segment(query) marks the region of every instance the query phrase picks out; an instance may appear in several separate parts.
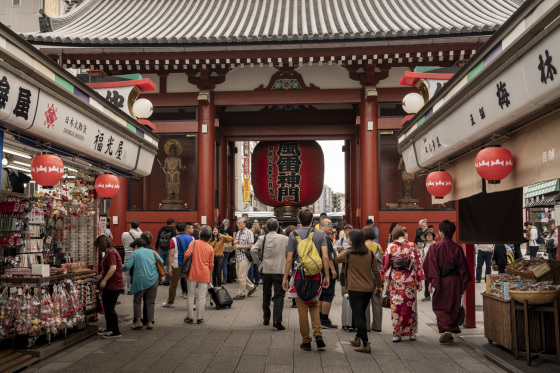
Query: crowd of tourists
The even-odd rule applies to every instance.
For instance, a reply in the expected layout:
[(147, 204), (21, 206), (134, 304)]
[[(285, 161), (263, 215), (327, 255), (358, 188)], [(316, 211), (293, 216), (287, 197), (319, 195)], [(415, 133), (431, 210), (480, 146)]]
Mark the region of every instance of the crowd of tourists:
[[(132, 329), (153, 328), (155, 323), (155, 299), (160, 285), (168, 285), (167, 299), (163, 307), (174, 308), (178, 286), (187, 302), (186, 324), (203, 324), (207, 293), (213, 294), (212, 298), (218, 307), (231, 306), (232, 299), (222, 286), (223, 282), (237, 282), (237, 293), (233, 300), (242, 302), (262, 287), (262, 323), (283, 331), (282, 312), (286, 296), (292, 300), (292, 306), (298, 310), (302, 350), (311, 351), (313, 338), (318, 349), (324, 349), (326, 344), (322, 337), (322, 328), (339, 328), (328, 316), (335, 296), (335, 282), (340, 281), (343, 302), (342, 327), (357, 331), (350, 342), (358, 352), (371, 352), (368, 331), (382, 332), (383, 306), (391, 310), (393, 342), (397, 343), (406, 338), (414, 342), (418, 329), (417, 292), (424, 290), (424, 301), (431, 301), (436, 316), (442, 344), (452, 340), (453, 333), (459, 333), (461, 296), (472, 279), (462, 248), (451, 240), (456, 229), (454, 224), (446, 220), (440, 223), (438, 234), (424, 220), (420, 220), (414, 241), (409, 241), (407, 228), (394, 222), (385, 250), (379, 242), (379, 230), (370, 219), (361, 231), (341, 221), (335, 234), (332, 220), (324, 213), (316, 222), (309, 208), (299, 211), (297, 226), (282, 227), (278, 219), (270, 218), (262, 227), (258, 220), (250, 221), (244, 216), (237, 220), (235, 232), (227, 219), (213, 227), (167, 220), (167, 224), (159, 230), (155, 240), (150, 232), (142, 232), (139, 221), (130, 221), (130, 230), (122, 234), (124, 250), (120, 255), (109, 235), (100, 235), (94, 244), (102, 254), (102, 272), (99, 276), (106, 326), (97, 332), (105, 338), (121, 337), (115, 308), (119, 295), (124, 292), (134, 296)], [(215, 295), (223, 291), (225, 298)], [(229, 299), (229, 303), (221, 304), (224, 299)]]

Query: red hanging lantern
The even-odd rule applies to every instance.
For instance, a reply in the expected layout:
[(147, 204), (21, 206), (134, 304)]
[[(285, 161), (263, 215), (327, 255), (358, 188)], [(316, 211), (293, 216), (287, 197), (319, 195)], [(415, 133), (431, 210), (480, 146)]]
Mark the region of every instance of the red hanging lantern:
[(324, 158), (322, 149), (316, 141), (288, 141), (286, 142), (259, 142), (253, 151), (252, 160), (251, 180), (256, 198), (264, 204), (272, 207), (291, 206), (299, 207), (313, 204), (320, 197), (323, 189), (324, 171)]
[(441, 199), (445, 196), (451, 191), (453, 184), (452, 176), (448, 172), (442, 171), (434, 171), (429, 174), (426, 179), (426, 187), (428, 192), (437, 199)]
[(58, 157), (51, 154), (42, 154), (34, 157), (31, 163), (31, 174), (34, 181), (38, 184), (44, 187), (51, 187), (57, 184), (62, 179), (64, 172), (64, 165), (62, 160)]
[(478, 173), (483, 179), (487, 180), (489, 184), (498, 184), (503, 179), (509, 175), (513, 167), (513, 156), (509, 150), (498, 146), (491, 146), (480, 151), (477, 155), (475, 161), (475, 166)]
[(103, 198), (111, 198), (115, 196), (118, 192), (120, 187), (120, 183), (117, 177), (113, 175), (107, 174), (102, 174), (96, 178), (95, 183), (95, 190), (98, 195)]

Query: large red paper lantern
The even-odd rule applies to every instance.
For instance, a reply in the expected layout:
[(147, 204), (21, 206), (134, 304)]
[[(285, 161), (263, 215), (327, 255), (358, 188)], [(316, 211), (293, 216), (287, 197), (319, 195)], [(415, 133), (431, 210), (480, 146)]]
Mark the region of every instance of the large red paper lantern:
[(113, 175), (107, 174), (102, 174), (96, 178), (95, 183), (95, 190), (98, 195), (103, 198), (111, 198), (115, 196), (118, 192), (120, 187), (120, 183), (117, 177)]
[(256, 198), (264, 204), (275, 207), (288, 206), (302, 207), (312, 204), (321, 197), (324, 177), (324, 158), (322, 149), (316, 141), (290, 141), (286, 142), (259, 142), (253, 151), (252, 160), (252, 184)]
[(31, 176), (36, 183), (44, 187), (51, 187), (57, 184), (62, 179), (64, 172), (64, 165), (62, 160), (57, 156), (50, 154), (42, 154), (34, 157), (31, 163)]
[(445, 196), (451, 191), (453, 184), (452, 176), (448, 172), (442, 171), (434, 171), (429, 174), (426, 179), (426, 187), (429, 193), (437, 199), (441, 199)]
[(509, 175), (513, 167), (513, 156), (509, 150), (498, 146), (491, 146), (493, 147), (488, 147), (480, 151), (477, 155), (475, 161), (475, 166), (478, 173), (483, 179), (487, 180), (489, 184), (498, 184), (503, 179)]

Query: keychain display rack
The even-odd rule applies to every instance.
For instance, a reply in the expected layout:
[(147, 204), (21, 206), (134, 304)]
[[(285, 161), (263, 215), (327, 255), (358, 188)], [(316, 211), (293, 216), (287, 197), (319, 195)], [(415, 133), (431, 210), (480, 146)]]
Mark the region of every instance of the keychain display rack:
[(67, 274), (45, 277), (25, 277), (4, 275), (0, 280), (0, 340), (16, 339), (25, 339), (28, 348), (34, 347), (39, 339), (44, 336), (49, 344), (54, 336), (66, 336), (69, 330), (82, 329), (86, 326), (86, 317), (88, 304), (91, 300), (90, 292), (95, 293), (95, 282), (93, 278), (93, 273), (85, 273), (73, 278), (72, 274)]

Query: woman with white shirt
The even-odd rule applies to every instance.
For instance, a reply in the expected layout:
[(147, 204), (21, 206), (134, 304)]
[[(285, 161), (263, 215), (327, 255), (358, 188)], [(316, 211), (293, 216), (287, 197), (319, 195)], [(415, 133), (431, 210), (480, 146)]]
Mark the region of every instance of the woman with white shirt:
[[(435, 241), (435, 240), (438, 236), (433, 229), (429, 228), (424, 233), (421, 237), (421, 240), (425, 242), (422, 253), (422, 262), (423, 262), (428, 252), (430, 247)], [(422, 300), (422, 302), (426, 302), (431, 301), (431, 297), (430, 293), (428, 289), (428, 283), (426, 279), (425, 282), (425, 286), (424, 293), (425, 297)]]
[[(547, 248), (548, 260), (555, 260), (557, 259), (558, 247), (558, 229), (555, 223), (551, 223), (550, 229), (550, 233), (546, 239), (547, 243)], [(549, 240), (553, 240), (554, 244), (554, 248), (549, 250), (548, 246), (548, 242)]]

